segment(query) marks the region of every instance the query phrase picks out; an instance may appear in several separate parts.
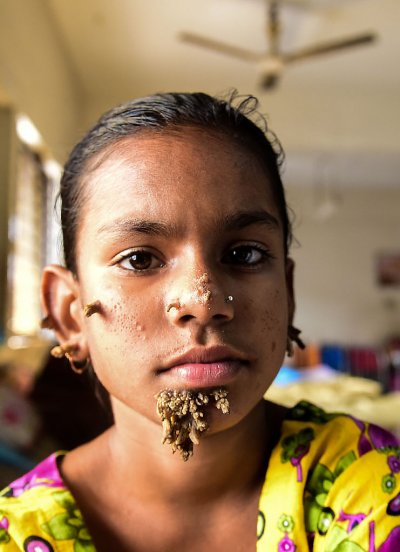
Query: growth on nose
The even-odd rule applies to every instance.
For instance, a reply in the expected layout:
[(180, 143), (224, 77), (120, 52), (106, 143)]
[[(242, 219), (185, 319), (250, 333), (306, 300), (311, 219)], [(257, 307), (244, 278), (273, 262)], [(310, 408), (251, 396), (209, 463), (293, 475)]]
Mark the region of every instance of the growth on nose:
[(196, 296), (195, 299), (201, 304), (205, 305), (210, 302), (212, 297), (212, 293), (208, 286), (209, 282), (210, 284), (210, 279), (207, 273), (203, 273), (195, 282), (195, 287), (196, 291), (195, 292)]
[(212, 289), (210, 276), (206, 271), (198, 277), (194, 279), (193, 285), (192, 289), (183, 290), (168, 304), (166, 309), (169, 314), (171, 319), (175, 322), (186, 322), (194, 319), (205, 320), (223, 320), (233, 318), (233, 311), (232, 304), (233, 298), (230, 294), (226, 297), (215, 288)]

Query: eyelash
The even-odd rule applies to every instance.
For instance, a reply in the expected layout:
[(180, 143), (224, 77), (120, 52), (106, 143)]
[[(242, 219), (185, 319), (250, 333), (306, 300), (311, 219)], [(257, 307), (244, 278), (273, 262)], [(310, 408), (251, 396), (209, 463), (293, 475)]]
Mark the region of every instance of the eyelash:
[[(159, 268), (163, 268), (164, 264), (155, 254), (145, 249), (135, 249), (120, 254), (117, 258), (114, 264), (118, 265), (120, 267), (125, 270), (134, 272), (138, 273), (142, 273), (153, 270)], [(157, 266), (150, 266), (143, 268), (135, 268), (131, 262), (131, 259), (135, 256), (143, 255), (149, 261), (151, 265), (154, 260), (158, 261), (157, 262)], [(128, 261), (131, 268), (123, 266), (123, 261)]]
[[(258, 244), (242, 244), (231, 247), (223, 256), (221, 260), (223, 264), (228, 264), (251, 270), (274, 259), (275, 258), (268, 249)], [(143, 273), (164, 267), (165, 263), (158, 258), (154, 253), (145, 249), (135, 249), (120, 254), (116, 259), (114, 264), (125, 270), (137, 273), (138, 274)], [(243, 250), (252, 255), (255, 251), (259, 256), (257, 261), (249, 262), (238, 257), (235, 260), (234, 256), (238, 251), (243, 253)], [(144, 255), (144, 261), (148, 261), (149, 265), (142, 268), (135, 267), (131, 261), (133, 257)], [(131, 267), (123, 266), (124, 261), (128, 261)], [(151, 265), (156, 261), (156, 267)]]
[[(230, 264), (238, 266), (249, 269), (254, 269), (263, 264), (267, 263), (275, 258), (271, 253), (269, 249), (258, 244), (241, 244), (230, 248), (228, 252), (223, 256), (222, 261), (225, 264)], [(252, 254), (256, 251), (260, 256), (257, 260), (252, 262), (242, 261), (232, 258), (229, 261), (228, 257), (238, 251), (246, 250)]]

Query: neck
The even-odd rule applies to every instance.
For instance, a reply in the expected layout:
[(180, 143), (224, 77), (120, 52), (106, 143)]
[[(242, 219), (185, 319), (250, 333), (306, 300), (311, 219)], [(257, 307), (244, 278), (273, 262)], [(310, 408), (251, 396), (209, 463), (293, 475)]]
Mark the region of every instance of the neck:
[(199, 445), (195, 446), (194, 455), (185, 463), (178, 453), (173, 454), (169, 446), (161, 444), (161, 426), (136, 413), (126, 414), (124, 405), (118, 405), (115, 409), (116, 424), (102, 438), (109, 457), (107, 462), (108, 476), (112, 481), (114, 486), (123, 485), (124, 493), (129, 493), (142, 500), (159, 500), (164, 503), (174, 501), (178, 495), (181, 501), (196, 503), (233, 493), (251, 492), (262, 485), (267, 463), (272, 449), (275, 444), (275, 438), (268, 425), (268, 412), (269, 404), (262, 401), (243, 419), (232, 427), (202, 438)]

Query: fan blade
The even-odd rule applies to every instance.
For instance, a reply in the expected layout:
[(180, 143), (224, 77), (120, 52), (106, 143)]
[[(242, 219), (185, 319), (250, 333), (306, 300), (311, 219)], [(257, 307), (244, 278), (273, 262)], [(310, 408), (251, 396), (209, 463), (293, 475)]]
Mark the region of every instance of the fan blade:
[(187, 32), (179, 32), (179, 37), (182, 41), (227, 55), (247, 61), (260, 61), (265, 57), (265, 53), (259, 53), (247, 50), (237, 47), (209, 38)]
[(292, 53), (282, 55), (282, 58), (285, 63), (289, 63), (331, 52), (335, 52), (342, 49), (346, 49), (355, 46), (359, 46), (374, 42), (378, 36), (373, 33), (365, 33), (360, 35), (336, 41), (321, 43), (311, 47), (298, 50)]
[(281, 32), (279, 14), (279, 0), (267, 0), (268, 10), (267, 30), (267, 34), (269, 38), (269, 43), (270, 45), (269, 50), (271, 55), (276, 56), (279, 54), (280, 47), (279, 41)]

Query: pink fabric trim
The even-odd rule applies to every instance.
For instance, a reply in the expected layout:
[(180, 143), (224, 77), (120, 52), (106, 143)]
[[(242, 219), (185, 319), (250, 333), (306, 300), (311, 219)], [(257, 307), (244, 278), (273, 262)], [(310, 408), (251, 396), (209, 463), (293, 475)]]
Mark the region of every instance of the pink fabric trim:
[(62, 488), (66, 488), (57, 465), (57, 458), (63, 455), (57, 451), (45, 459), (29, 472), (18, 479), (9, 485), (13, 492), (13, 496), (19, 496), (29, 489), (40, 486)]

